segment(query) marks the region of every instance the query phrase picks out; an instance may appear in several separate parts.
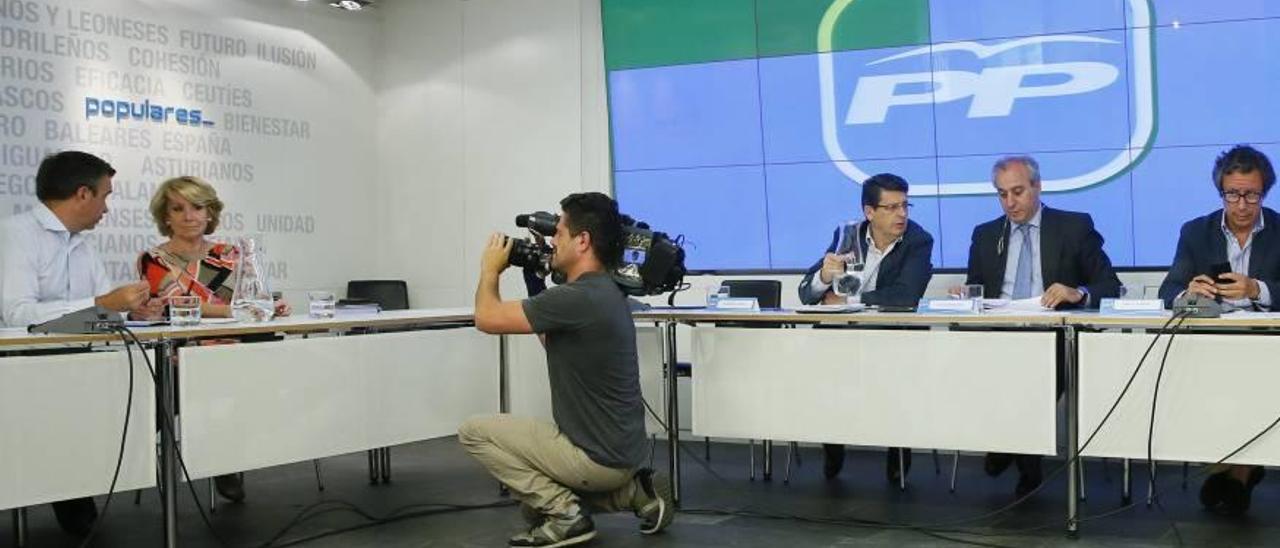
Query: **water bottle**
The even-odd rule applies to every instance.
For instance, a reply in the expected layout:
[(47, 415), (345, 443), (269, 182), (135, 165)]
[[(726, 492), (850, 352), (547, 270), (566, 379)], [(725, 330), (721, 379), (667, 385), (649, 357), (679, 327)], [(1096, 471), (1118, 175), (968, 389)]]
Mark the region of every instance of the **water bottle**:
[(730, 288), (726, 285), (721, 285), (717, 287), (709, 287), (707, 297), (707, 308), (717, 308), (720, 302), (721, 301), (730, 297)]
[(266, 273), (263, 267), (266, 261), (261, 248), (253, 237), (239, 238), (238, 247), (239, 255), (235, 268), (235, 284), (231, 303), (232, 315), (237, 321), (245, 323), (259, 323), (271, 320), (274, 315), (274, 304)]
[(843, 272), (836, 274), (832, 282), (832, 290), (836, 296), (844, 297), (850, 302), (856, 301), (862, 285), (865, 263), (859, 239), (861, 232), (862, 223), (855, 223), (849, 228), (841, 232), (841, 240), (836, 249), (841, 252), (839, 256), (845, 266)]

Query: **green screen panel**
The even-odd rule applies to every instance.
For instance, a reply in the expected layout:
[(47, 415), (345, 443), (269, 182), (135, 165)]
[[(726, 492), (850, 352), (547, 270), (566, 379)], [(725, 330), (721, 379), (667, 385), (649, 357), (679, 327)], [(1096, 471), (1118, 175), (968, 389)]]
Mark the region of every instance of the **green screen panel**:
[(609, 70), (695, 63), (757, 57), (755, 0), (602, 0), (602, 12), (606, 65)]
[(757, 0), (759, 27), (759, 56), (765, 57), (819, 52), (819, 31), (824, 17), (831, 11), (832, 50), (852, 50), (928, 44), (929, 38), (929, 0)]

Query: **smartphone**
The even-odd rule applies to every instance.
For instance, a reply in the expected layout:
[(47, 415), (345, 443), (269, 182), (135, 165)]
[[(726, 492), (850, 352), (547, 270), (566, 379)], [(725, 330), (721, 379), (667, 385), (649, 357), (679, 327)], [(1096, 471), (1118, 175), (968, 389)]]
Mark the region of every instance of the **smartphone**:
[(1214, 279), (1217, 283), (1231, 283), (1230, 279), (1223, 277), (1223, 275), (1231, 272), (1231, 265), (1226, 261), (1210, 265), (1210, 277)]

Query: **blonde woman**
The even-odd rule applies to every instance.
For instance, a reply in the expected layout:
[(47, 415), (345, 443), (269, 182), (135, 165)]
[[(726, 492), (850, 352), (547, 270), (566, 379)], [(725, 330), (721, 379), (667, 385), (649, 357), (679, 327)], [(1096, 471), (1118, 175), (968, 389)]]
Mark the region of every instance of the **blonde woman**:
[[(211, 241), (207, 237), (217, 229), (224, 206), (212, 186), (198, 177), (184, 176), (164, 181), (157, 190), (150, 203), (150, 211), (161, 234), (170, 239), (142, 253), (138, 261), (139, 275), (149, 284), (152, 297), (161, 300), (177, 296), (198, 296), (201, 301), (201, 315), (207, 317), (231, 317), (230, 306), (235, 286), (235, 268), (239, 255), (238, 249), (229, 244)], [(245, 498), (242, 479), (237, 473), (214, 477), (218, 492), (229, 501), (240, 502)], [(290, 313), (290, 306), (280, 299), (275, 304), (275, 315), (284, 317)], [(212, 341), (221, 344), (233, 341)]]
[[(140, 276), (150, 284), (152, 296), (162, 299), (177, 296), (197, 296), (201, 298), (202, 317), (227, 317), (231, 315), (230, 305), (235, 285), (235, 267), (239, 254), (237, 249), (229, 244), (211, 241), (207, 237), (217, 229), (224, 206), (212, 186), (198, 177), (183, 176), (164, 181), (157, 190), (150, 203), (150, 211), (160, 233), (170, 239), (140, 255), (138, 264)], [(289, 305), (281, 300), (276, 302), (276, 316), (284, 316), (290, 313)]]

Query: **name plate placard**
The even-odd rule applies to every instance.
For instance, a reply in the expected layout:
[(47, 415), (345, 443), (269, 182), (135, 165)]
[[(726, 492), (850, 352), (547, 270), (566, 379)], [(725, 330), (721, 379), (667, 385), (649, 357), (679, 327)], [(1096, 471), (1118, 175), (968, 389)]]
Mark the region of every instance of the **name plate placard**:
[(712, 308), (716, 310), (753, 311), (759, 311), (760, 307), (756, 298), (733, 297), (729, 298), (721, 298)]
[(1099, 313), (1103, 315), (1158, 315), (1165, 311), (1164, 302), (1159, 299), (1121, 299), (1107, 298), (1100, 301)]
[(974, 299), (922, 299), (918, 306), (918, 312), (924, 314), (979, 314), (981, 305), (980, 302)]

